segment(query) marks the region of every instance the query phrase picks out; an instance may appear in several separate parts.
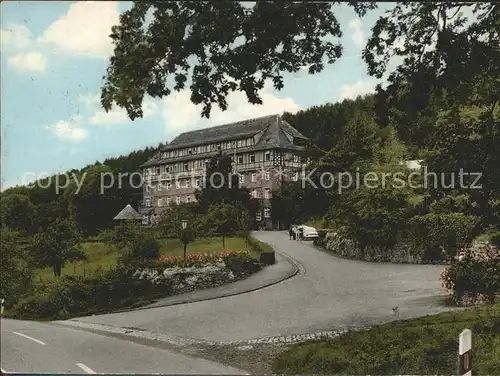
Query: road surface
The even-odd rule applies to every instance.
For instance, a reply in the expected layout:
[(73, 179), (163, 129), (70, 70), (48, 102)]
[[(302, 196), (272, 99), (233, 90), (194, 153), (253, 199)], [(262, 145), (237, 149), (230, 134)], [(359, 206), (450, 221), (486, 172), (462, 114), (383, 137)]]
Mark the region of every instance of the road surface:
[(66, 327), (58, 326), (46, 323), (1, 319), (1, 365), (2, 373), (72, 373), (82, 374), (103, 373), (121, 373), (132, 374), (136, 373), (191, 374), (242, 374), (241, 370), (224, 366), (217, 363), (184, 355), (160, 348), (153, 347)]
[(306, 272), (275, 285), (247, 294), (188, 304), (79, 318), (82, 322), (134, 328), (176, 336), (213, 341), (232, 341), (317, 332), (353, 326), (362, 326), (394, 320), (393, 307), (398, 306), (399, 318), (409, 318), (442, 312), (448, 308), (442, 306), (443, 292), (438, 277), (444, 267), (435, 265), (379, 264), (342, 259), (318, 250), (308, 244), (288, 239), (288, 234), (281, 232), (256, 232), (255, 237), (274, 246), (277, 251), (292, 257), (304, 267)]

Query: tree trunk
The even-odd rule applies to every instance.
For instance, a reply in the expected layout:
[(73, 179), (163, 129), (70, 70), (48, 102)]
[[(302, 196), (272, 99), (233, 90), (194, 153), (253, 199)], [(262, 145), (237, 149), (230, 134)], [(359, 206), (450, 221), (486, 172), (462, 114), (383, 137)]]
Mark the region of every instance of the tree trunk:
[(188, 259), (187, 258), (187, 242), (184, 242), (184, 260)]
[(223, 235), (222, 238), (222, 243), (224, 249), (225, 247), (225, 235)]

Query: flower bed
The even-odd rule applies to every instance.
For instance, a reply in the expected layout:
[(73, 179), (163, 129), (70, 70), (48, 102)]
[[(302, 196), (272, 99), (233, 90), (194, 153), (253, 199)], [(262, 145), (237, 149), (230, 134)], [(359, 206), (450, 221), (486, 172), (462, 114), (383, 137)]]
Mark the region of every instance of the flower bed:
[(159, 261), (155, 266), (136, 270), (132, 277), (139, 280), (146, 280), (155, 285), (168, 285), (174, 295), (205, 288), (214, 287), (243, 278), (253, 273), (261, 268), (261, 265), (253, 260), (249, 252), (244, 251), (235, 253), (229, 250), (220, 253), (188, 254), (185, 261), (183, 257), (167, 255), (160, 256)]
[(464, 248), (460, 250), (452, 264), (444, 269), (440, 275), (440, 279), (443, 287), (453, 299), (456, 304), (460, 306), (469, 306), (495, 302), (496, 297), (500, 292), (500, 249), (488, 243), (478, 243), (469, 248)]

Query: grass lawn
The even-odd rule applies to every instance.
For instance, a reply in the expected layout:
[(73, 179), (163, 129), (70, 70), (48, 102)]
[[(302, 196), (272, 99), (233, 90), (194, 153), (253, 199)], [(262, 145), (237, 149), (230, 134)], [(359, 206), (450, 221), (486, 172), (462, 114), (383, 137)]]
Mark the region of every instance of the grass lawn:
[(442, 374), (452, 375), (456, 373), (456, 362), (458, 350), (458, 335), (465, 328), (472, 330), (472, 367), (474, 375), (500, 375), (500, 304), (495, 305), (452, 312), (417, 319), (400, 321), (382, 325), (363, 332), (351, 332), (339, 338), (293, 345), (274, 360), (273, 372), (279, 374)]
[[(108, 244), (99, 242), (89, 242), (82, 245), (82, 246), (88, 258), (86, 261), (67, 263), (62, 270), (62, 275), (82, 275), (98, 269), (107, 270), (116, 267), (119, 254), (117, 250)], [(253, 257), (258, 260), (260, 254), (252, 249), (246, 242), (244, 238), (225, 238), (225, 248), (222, 247), (222, 238), (201, 238), (188, 244), (187, 253), (219, 253), (225, 250), (239, 251), (246, 250), (250, 251)], [(160, 251), (161, 254), (169, 254), (179, 256), (183, 256), (183, 245), (180, 240), (164, 239), (159, 240), (161, 246)], [(53, 278), (53, 272), (51, 268), (45, 268), (43, 269), (38, 269), (35, 274), (35, 280)]]

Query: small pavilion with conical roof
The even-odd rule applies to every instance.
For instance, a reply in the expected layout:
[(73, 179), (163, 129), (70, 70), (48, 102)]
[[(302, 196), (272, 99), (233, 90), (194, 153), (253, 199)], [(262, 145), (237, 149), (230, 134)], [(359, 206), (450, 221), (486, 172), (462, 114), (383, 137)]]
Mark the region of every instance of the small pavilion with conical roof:
[(114, 220), (142, 220), (142, 216), (129, 204), (128, 204), (119, 212), (114, 218)]

